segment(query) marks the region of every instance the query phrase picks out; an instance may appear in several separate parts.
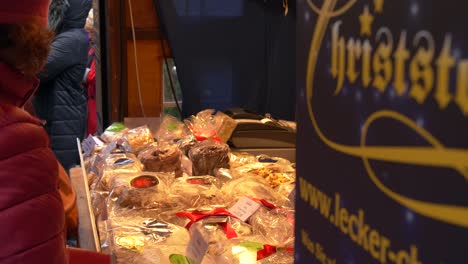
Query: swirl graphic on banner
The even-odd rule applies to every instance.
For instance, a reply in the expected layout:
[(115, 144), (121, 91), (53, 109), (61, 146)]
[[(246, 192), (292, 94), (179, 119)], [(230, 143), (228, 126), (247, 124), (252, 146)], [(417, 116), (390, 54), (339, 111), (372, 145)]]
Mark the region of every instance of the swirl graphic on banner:
[[(323, 0), (322, 6), (318, 7), (312, 0), (307, 0), (310, 7), (318, 15), (312, 38), (308, 62), (306, 85), (306, 92), (309, 115), (314, 129), (321, 141), (334, 150), (341, 153), (362, 158), (366, 170), (371, 180), (380, 191), (398, 203), (424, 216), (457, 226), (468, 227), (468, 207), (428, 202), (410, 198), (393, 191), (381, 182), (371, 167), (369, 160), (375, 160), (387, 162), (424, 166), (450, 168), (456, 170), (468, 181), (468, 151), (463, 149), (447, 148), (427, 131), (420, 127), (408, 117), (394, 111), (384, 110), (373, 113), (366, 121), (362, 129), (361, 142), (360, 146), (347, 145), (332, 141), (321, 130), (315, 117), (312, 105), (312, 99), (314, 87), (314, 79), (317, 63), (317, 59), (330, 19), (346, 12), (356, 4), (357, 0), (350, 0), (340, 8), (335, 10), (338, 0)], [(386, 118), (396, 120), (414, 131), (428, 142), (432, 146), (424, 147), (384, 146), (366, 146), (366, 137), (370, 126), (377, 120)]]

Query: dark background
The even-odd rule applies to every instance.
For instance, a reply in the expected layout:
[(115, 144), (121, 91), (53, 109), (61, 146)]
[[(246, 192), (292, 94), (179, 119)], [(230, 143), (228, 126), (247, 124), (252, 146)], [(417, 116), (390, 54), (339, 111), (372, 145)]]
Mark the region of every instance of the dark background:
[(268, 112), (279, 118), (294, 120), (295, 112), (295, 29), (296, 23), (295, 1), (289, 0), (289, 14), (285, 17), (281, 0), (155, 0), (158, 12), (165, 30), (177, 69), (177, 71), (183, 94), (183, 113), (185, 117), (207, 108), (222, 110), (232, 107), (243, 107), (262, 113)]
[[(407, 32), (407, 45), (412, 57), (417, 49), (412, 45), (415, 34), (422, 30), (428, 30), (435, 39), (434, 65), (442, 47), (445, 34), (452, 34), (452, 54), (457, 60), (468, 57), (468, 38), (466, 32), (468, 2), (451, 0), (442, 1), (414, 0), (385, 0), (383, 14), (374, 14), (373, 1), (363, 1), (354, 5), (347, 13), (330, 21), (319, 55), (315, 77), (314, 95), (312, 102), (318, 123), (325, 135), (336, 142), (355, 146), (359, 145), (362, 125), (370, 114), (385, 109), (396, 111), (412, 119), (436, 138), (446, 147), (468, 149), (468, 126), (467, 119), (453, 101), (445, 110), (440, 110), (433, 97), (433, 90), (423, 105), (418, 104), (406, 94), (400, 97), (396, 95), (390, 85), (382, 95), (374, 87), (363, 88), (359, 79), (354, 86), (346, 82), (341, 94), (334, 96), (336, 81), (330, 76), (331, 54), (331, 25), (338, 20), (344, 21), (339, 29), (342, 36), (362, 39), (358, 17), (366, 4), (375, 18), (372, 29), (373, 34), (370, 39), (374, 52), (377, 47), (374, 34), (380, 27), (388, 27), (393, 35), (395, 49), (403, 29)], [(311, 39), (317, 17), (304, 0), (297, 0), (297, 30), (296, 57), (298, 130), (297, 151), (298, 177), (303, 177), (333, 198), (336, 191), (342, 195), (342, 205), (355, 215), (361, 207), (366, 213), (366, 223), (392, 241), (392, 250), (409, 249), (410, 245), (417, 245), (419, 249), (419, 260), (423, 263), (466, 263), (468, 256), (468, 230), (425, 217), (400, 205), (385, 195), (372, 183), (365, 170), (361, 159), (339, 153), (324, 145), (318, 138), (308, 115), (305, 94), (306, 71)], [(371, 165), (379, 179), (393, 191), (415, 199), (453, 205), (468, 206), (468, 182), (453, 169), (423, 167), (371, 161)], [(300, 230), (305, 229), (311, 234), (311, 239), (324, 245), (325, 252), (339, 263), (376, 263), (371, 256), (309, 206), (302, 201), (298, 192), (296, 204), (297, 217), (296, 222), (296, 263), (320, 263), (303, 246), (300, 240)], [(367, 145), (428, 146), (428, 142), (410, 129), (395, 121), (382, 119), (372, 125), (367, 138)], [(455, 67), (451, 76), (451, 88), (453, 93), (455, 86)], [(317, 6), (321, 6), (323, 1), (313, 1)], [(337, 7), (342, 6), (345, 1), (338, 1)]]

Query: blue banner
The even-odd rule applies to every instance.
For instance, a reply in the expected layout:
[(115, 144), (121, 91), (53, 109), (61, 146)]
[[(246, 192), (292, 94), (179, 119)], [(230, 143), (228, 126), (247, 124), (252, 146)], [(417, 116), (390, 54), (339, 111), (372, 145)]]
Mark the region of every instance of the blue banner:
[(297, 61), (298, 145), (296, 212), (296, 263), (389, 263), (408, 264), (431, 263), (468, 263), (468, 66), (467, 1), (389, 0), (297, 0)]

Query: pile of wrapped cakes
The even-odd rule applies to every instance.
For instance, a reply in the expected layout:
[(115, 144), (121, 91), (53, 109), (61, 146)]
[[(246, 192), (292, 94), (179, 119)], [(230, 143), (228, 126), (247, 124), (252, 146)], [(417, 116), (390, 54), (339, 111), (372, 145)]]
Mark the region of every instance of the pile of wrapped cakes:
[(221, 112), (206, 110), (182, 122), (171, 116), (164, 117), (159, 129), (153, 134), (147, 126), (130, 129), (119, 123), (112, 124), (101, 136), (90, 137), (83, 142), (85, 153), (85, 164), (93, 209), (98, 228), (102, 251), (114, 255), (116, 263), (165, 263), (169, 264), (182, 263), (293, 263), (294, 229), (295, 165), (288, 160), (264, 155), (256, 156), (246, 153), (232, 152), (226, 143), (235, 127), (235, 121)]

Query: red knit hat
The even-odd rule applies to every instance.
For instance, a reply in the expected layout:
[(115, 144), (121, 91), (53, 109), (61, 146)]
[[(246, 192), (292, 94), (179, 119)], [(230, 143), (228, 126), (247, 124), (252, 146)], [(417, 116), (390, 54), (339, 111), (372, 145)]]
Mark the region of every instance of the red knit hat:
[(0, 0), (0, 23), (19, 23), (27, 21), (33, 19), (39, 19), (45, 27), (47, 26), (48, 12), (50, 0)]

